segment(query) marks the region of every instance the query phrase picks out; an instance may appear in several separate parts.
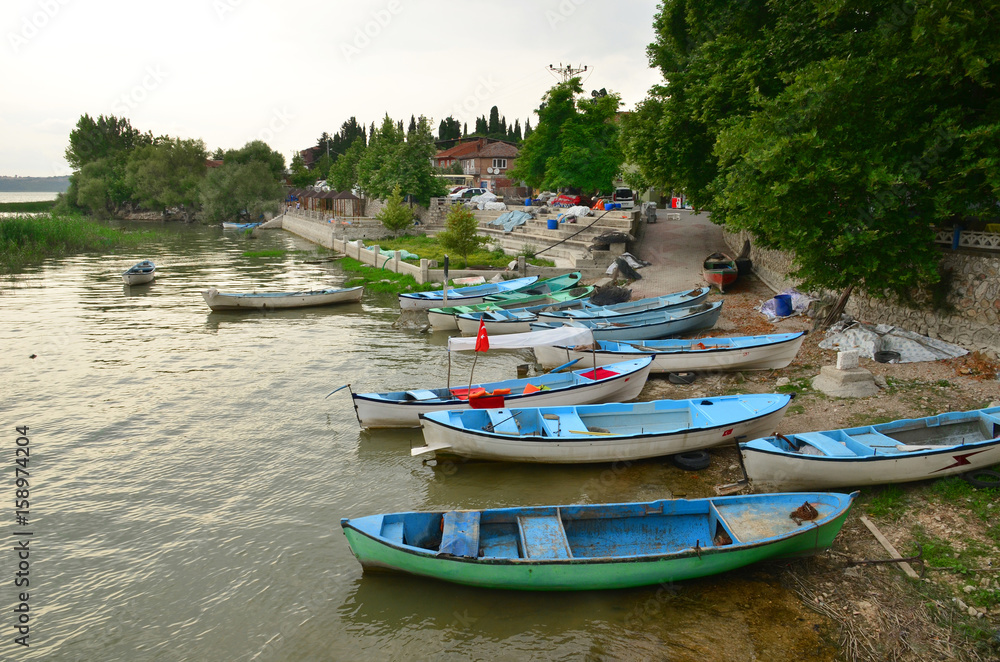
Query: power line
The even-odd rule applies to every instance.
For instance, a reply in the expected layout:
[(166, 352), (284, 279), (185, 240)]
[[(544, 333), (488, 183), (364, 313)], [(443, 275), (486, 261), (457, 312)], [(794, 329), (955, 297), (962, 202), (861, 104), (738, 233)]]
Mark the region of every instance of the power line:
[(557, 72), (562, 78), (562, 82), (567, 82), (577, 74), (582, 73), (587, 71), (587, 67), (585, 64), (580, 68), (575, 68), (570, 65), (563, 66), (561, 61), (558, 68), (550, 64), (548, 69), (552, 72)]

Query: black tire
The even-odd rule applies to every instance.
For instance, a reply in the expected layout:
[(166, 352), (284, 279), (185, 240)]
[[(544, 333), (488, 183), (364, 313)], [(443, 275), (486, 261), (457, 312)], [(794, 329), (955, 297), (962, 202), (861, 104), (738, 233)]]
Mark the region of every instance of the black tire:
[(672, 455), (671, 459), (675, 466), (685, 470), (692, 471), (701, 470), (709, 467), (711, 458), (707, 451), (699, 450)]
[(977, 488), (1000, 488), (1000, 472), (982, 469), (968, 472), (961, 475), (965, 480), (973, 486)]

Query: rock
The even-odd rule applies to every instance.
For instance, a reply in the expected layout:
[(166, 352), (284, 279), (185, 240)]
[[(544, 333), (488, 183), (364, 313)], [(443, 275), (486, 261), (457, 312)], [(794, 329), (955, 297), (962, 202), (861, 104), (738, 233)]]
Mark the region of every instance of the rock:
[(965, 585), (963, 589), (966, 594), (968, 594), (975, 590), (973, 586), (969, 585)]
[(961, 610), (966, 611), (969, 609), (968, 605), (958, 598), (952, 598), (958, 608)]
[(980, 614), (976, 608), (970, 606), (967, 610), (968, 615), (974, 617), (980, 616)]
[(776, 380), (775, 385), (776, 387), (780, 387), (788, 385), (790, 383), (790, 379), (787, 377), (781, 377)]
[(881, 375), (874, 375), (874, 382), (877, 387), (881, 389), (885, 389), (889, 386), (885, 377)]

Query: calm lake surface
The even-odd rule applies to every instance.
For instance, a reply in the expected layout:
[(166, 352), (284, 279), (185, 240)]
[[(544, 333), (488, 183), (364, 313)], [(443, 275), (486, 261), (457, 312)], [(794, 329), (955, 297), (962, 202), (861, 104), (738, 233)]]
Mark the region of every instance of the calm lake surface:
[[(15, 426), (30, 427), (30, 649), (14, 645), (15, 554), (6, 544), (0, 554), (3, 577), (0, 658), (26, 660), (405, 660), (749, 659), (770, 650), (767, 659), (825, 658), (830, 652), (807, 625), (784, 613), (772, 620), (765, 605), (790, 601), (767, 566), (675, 586), (621, 591), (556, 594), (486, 591), (391, 575), (363, 575), (341, 532), (339, 518), (399, 510), (650, 500), (675, 495), (708, 496), (712, 487), (660, 460), (621, 466), (554, 467), (472, 463), (431, 466), (409, 455), (410, 446), (422, 444), (420, 430), (360, 432), (346, 389), (325, 400), (331, 390), (350, 381), (356, 392), (443, 385), (448, 368), (445, 336), (393, 328), (399, 309), (394, 295), (367, 295), (361, 304), (274, 313), (210, 313), (199, 292), (203, 289), (281, 291), (340, 285), (345, 278), (337, 265), (308, 242), (283, 231), (267, 231), (258, 239), (215, 228), (152, 224), (163, 235), (140, 253), (74, 256), (32, 268), (0, 288), (0, 341), (3, 382), (0, 408), (5, 535), (16, 529), (13, 513)], [(475, 367), (476, 380), (508, 378), (531, 354), (490, 352)], [(125, 287), (119, 274), (144, 257), (156, 261), (159, 276), (149, 285)], [(468, 379), (472, 355), (452, 358), (453, 381)], [(244, 251), (287, 249), (283, 257), (245, 257)]]

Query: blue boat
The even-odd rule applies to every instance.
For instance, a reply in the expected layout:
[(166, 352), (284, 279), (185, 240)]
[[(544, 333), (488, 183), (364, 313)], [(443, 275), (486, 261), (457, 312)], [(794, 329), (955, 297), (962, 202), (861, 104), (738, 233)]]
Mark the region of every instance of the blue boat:
[(619, 321), (613, 319), (577, 319), (560, 322), (534, 322), (530, 324), (531, 331), (535, 331), (565, 326), (590, 329), (595, 340), (626, 341), (657, 339), (701, 329), (710, 328), (715, 325), (721, 312), (722, 301), (711, 303), (704, 302), (693, 306), (636, 314)]
[(439, 307), (443, 305), (462, 305), (482, 303), (488, 295), (517, 291), (532, 286), (538, 279), (537, 275), (493, 283), (486, 283), (467, 287), (451, 288), (447, 289), (447, 304), (445, 304), (445, 290), (439, 290), (422, 292), (402, 293), (398, 295), (401, 310), (418, 310)]
[(829, 548), (842, 527), (856, 494), (792, 493), (667, 500), (648, 502), (388, 513), (340, 520), (349, 545), (364, 570), (393, 571), (478, 587), (544, 591), (616, 589), (659, 584), (718, 574), (768, 559), (812, 555)]
[(258, 227), (262, 224), (258, 222), (254, 223), (235, 223), (225, 222), (222, 224), (224, 229), (233, 229), (242, 230), (253, 229)]
[(608, 319), (613, 318), (617, 321), (623, 321), (624, 317), (650, 312), (673, 309), (698, 304), (704, 301), (710, 291), (709, 286), (686, 291), (601, 306), (588, 302), (575, 309), (540, 312), (538, 316), (538, 322), (559, 322), (570, 319)]

